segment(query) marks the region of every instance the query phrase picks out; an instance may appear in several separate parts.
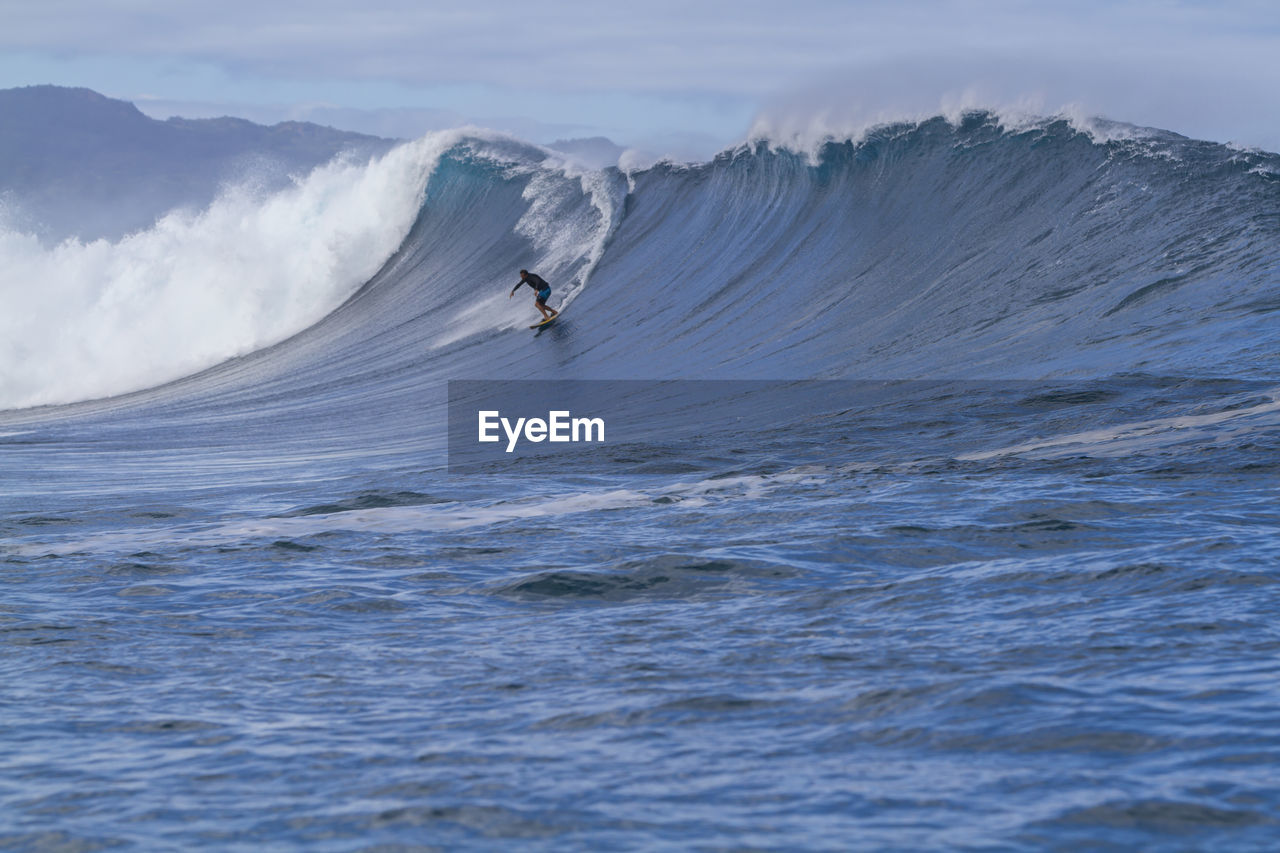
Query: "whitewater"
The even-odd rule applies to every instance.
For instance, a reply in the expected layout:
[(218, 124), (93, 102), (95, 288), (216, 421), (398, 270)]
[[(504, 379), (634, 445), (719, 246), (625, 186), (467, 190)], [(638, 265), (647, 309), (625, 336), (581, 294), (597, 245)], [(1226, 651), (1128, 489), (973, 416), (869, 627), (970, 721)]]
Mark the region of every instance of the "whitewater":
[[(589, 168), (545, 147), (473, 128), (428, 135), (373, 159), (340, 158), (272, 192), (229, 186), (208, 209), (174, 211), (124, 240), (49, 244), (14, 229), (0, 231), (0, 676), (0, 847), (166, 849), (689, 849), (1272, 849), (1278, 828), (1277, 546), (1280, 409), (1280, 156), (1111, 123), (973, 111), (803, 139), (764, 132), (706, 162)], [(492, 394), (600, 405), (623, 443), (498, 463), (460, 455), (452, 422)], [(546, 277), (564, 317), (540, 332), (527, 289), (508, 297), (522, 267)]]

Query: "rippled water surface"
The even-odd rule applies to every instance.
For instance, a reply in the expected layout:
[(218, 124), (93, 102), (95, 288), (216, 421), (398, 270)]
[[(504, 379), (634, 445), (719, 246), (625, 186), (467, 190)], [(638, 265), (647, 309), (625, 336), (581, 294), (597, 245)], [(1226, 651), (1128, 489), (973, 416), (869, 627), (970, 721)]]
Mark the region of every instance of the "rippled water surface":
[(770, 847), (1270, 847), (1277, 836), (1279, 738), (1274, 426), (1232, 446), (1154, 447), (1147, 454), (923, 459), (900, 462), (914, 437), (902, 434), (873, 461), (788, 465), (762, 452), (732, 468), (692, 457), (685, 475), (469, 478), (398, 466), (375, 473), (273, 485), (170, 483), (167, 490), (130, 497), (124, 471), (105, 465), (101, 491), (81, 497), (32, 478), (22, 505), (7, 507), (0, 636), (3, 650), (6, 845), (29, 850), (67, 845), (249, 848), (277, 845), (343, 850), (393, 844), (448, 848), (515, 840), (534, 848)]

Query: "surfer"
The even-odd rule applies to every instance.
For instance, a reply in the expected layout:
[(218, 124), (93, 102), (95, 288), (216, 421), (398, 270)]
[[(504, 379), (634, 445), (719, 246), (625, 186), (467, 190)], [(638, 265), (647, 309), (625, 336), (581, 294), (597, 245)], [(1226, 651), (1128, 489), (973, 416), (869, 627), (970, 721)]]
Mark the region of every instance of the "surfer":
[(520, 274), (521, 279), (513, 288), (509, 295), (509, 299), (522, 284), (527, 284), (536, 291), (535, 305), (547, 321), (560, 313), (546, 305), (546, 300), (550, 297), (551, 289), (549, 283), (535, 273), (531, 273), (527, 270), (521, 269)]

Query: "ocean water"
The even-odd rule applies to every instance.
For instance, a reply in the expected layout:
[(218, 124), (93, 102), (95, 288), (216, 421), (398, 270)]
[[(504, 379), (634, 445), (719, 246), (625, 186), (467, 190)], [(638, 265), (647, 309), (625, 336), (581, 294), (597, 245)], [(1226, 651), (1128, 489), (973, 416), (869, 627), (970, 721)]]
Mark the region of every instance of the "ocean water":
[[(590, 171), (516, 140), (454, 133), (418, 140), (375, 162), (335, 164), (270, 197), (231, 193), (205, 213), (176, 216), (122, 242), (44, 247), (17, 233), (0, 242), (12, 268), (49, 283), (35, 291), (7, 273), (0, 422), (0, 847), (18, 850), (814, 849), (1275, 849), (1280, 838), (1280, 509), (1280, 157), (1136, 129), (1080, 128), (1059, 119), (1009, 126), (990, 113), (891, 126), (800, 152), (759, 140), (704, 163)], [(556, 406), (564, 394), (610, 423), (612, 444), (469, 460), (449, 427), (512, 386)], [(536, 334), (529, 290), (507, 297), (521, 267), (545, 276), (565, 317)]]

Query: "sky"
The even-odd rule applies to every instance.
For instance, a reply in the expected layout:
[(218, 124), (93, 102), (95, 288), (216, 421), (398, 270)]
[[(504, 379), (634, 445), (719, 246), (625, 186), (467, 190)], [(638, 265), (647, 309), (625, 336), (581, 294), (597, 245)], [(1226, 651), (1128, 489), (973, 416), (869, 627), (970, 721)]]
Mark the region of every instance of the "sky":
[(1234, 144), (1280, 150), (1280, 4), (1272, 0), (1130, 0), (1057, 2), (945, 0), (637, 0), (616, 4), (568, 0), (227, 0), (0, 0), (0, 88), (48, 83), (89, 88), (129, 101), (155, 117), (236, 115), (267, 123), (296, 118), (387, 136), (411, 137), (433, 129), (472, 123), (537, 141), (599, 135), (658, 154), (705, 156), (757, 133), (801, 135), (812, 125), (850, 133), (877, 121), (918, 117), (961, 106), (1013, 107), (1043, 114), (1090, 114)]

